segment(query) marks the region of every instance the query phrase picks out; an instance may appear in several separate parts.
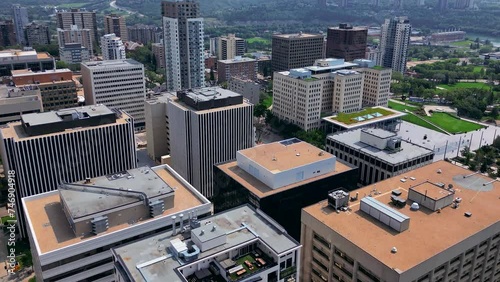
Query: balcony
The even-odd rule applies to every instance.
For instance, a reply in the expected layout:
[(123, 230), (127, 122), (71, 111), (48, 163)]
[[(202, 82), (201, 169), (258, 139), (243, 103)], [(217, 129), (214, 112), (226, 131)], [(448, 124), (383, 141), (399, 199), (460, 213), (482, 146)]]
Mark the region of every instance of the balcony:
[(293, 280), (294, 281), (296, 277), (296, 274), (297, 270), (295, 266), (293, 266), (288, 268), (287, 268), (280, 272), (280, 279), (284, 279), (282, 280), (287, 281)]

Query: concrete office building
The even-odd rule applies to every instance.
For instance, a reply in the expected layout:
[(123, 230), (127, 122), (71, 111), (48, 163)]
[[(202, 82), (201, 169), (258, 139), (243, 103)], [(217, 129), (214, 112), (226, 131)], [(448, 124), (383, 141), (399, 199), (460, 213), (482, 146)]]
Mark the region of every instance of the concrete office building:
[[(6, 127), (0, 129), (0, 151), (6, 171), (15, 170), (16, 200), (20, 204), (22, 198), (54, 190), (62, 182), (71, 182), (83, 180), (87, 177), (94, 177), (118, 172), (136, 167), (136, 159), (135, 142), (133, 132), (133, 120), (125, 113), (111, 110), (104, 106), (86, 106), (82, 108), (63, 109), (64, 110), (22, 115), (20, 122), (9, 123)], [(26, 236), (26, 223), (21, 206), (17, 205), (17, 218), (19, 222), (20, 233), (22, 237)]]
[(81, 11), (78, 9), (72, 9), (69, 11), (58, 12), (56, 15), (57, 19), (57, 27), (61, 29), (70, 30), (74, 24), (80, 29), (89, 29), (91, 34), (92, 40), (95, 45), (99, 40), (99, 35), (97, 27), (96, 18), (96, 13), (94, 12)]
[(352, 70), (339, 70), (334, 73), (333, 111), (339, 113), (350, 113), (355, 112), (361, 110), (362, 106), (362, 102), (364, 85), (364, 76), (362, 73)]
[(91, 60), (91, 53), (88, 48), (87, 48), (83, 46), (79, 43), (68, 43), (61, 47), (59, 49), (60, 60), (68, 64), (78, 64), (82, 62), (86, 62)]
[(170, 141), (170, 153), (174, 169), (204, 195), (211, 198), (214, 194), (213, 187), (213, 165), (235, 159), (237, 151), (254, 146), (253, 111), (253, 105), (243, 100), (243, 96), (215, 86), (214, 88), (205, 88), (188, 91), (178, 92), (176, 98), (167, 103), (167, 113), (169, 121)]
[(244, 56), (246, 48), (246, 43), (244, 39), (236, 37), (235, 34), (229, 34), (226, 36), (222, 36), (217, 39), (218, 42), (216, 46), (217, 54), (216, 54), (219, 60), (229, 60), (233, 59), (238, 56)]
[(167, 231), (126, 245), (113, 248), (112, 253), (115, 266), (115, 281), (123, 281), (151, 282), (158, 281), (245, 281), (282, 282), (301, 281), (297, 271), (300, 267), (300, 252), (301, 246), (287, 234), (285, 230), (261, 211), (246, 205), (200, 220), (190, 220), (185, 226), (181, 223), (180, 230)]
[(371, 185), (354, 191), (349, 194), (338, 191), (332, 195), (328, 195), (328, 201), (323, 201), (305, 208), (302, 213), (301, 243), (303, 247), (302, 252), (300, 273), (302, 281), (420, 281), (498, 281), (500, 277), (499, 259), (500, 229), (498, 197), (500, 197), (500, 184), (492, 179), (444, 161), (440, 161), (405, 173), (403, 178), (399, 176), (390, 178), (376, 185)]
[(163, 43), (152, 43), (152, 52), (155, 59), (156, 64), (158, 68), (165, 69), (166, 65), (165, 56), (165, 51)]
[(200, 218), (212, 214), (212, 204), (168, 166), (159, 166), (153, 168), (145, 167), (127, 169), (86, 180), (60, 185), (58, 190), (29, 197), (23, 199), (23, 204), (29, 229), (29, 235), (35, 272), (37, 279), (48, 282), (55, 281), (118, 281), (115, 277), (111, 248), (136, 241), (140, 238), (171, 230), (173, 225), (189, 218)]
[(125, 47), (122, 40), (114, 34), (105, 34), (101, 39), (101, 47), (102, 57), (104, 61), (109, 60), (122, 60), (126, 59)]
[(407, 17), (395, 17), (390, 19), (386, 19), (381, 28), (381, 33), (380, 48), (382, 52), (382, 59), (381, 66), (390, 68), (394, 71), (402, 73), (406, 72), (406, 65), (411, 33), (411, 25)]
[(127, 42), (128, 40), (128, 34), (126, 26), (125, 17), (123, 16), (118, 15), (114, 14), (109, 14), (111, 15), (105, 15), (104, 18), (104, 34), (110, 34), (114, 33), (117, 37), (120, 37), (123, 42)]
[(43, 112), (42, 97), (41, 99), (40, 91), (37, 86), (30, 86), (18, 88), (16, 87), (9, 87), (2, 85), (0, 88), (0, 125), (20, 120), (22, 114), (36, 113)]
[(25, 51), (12, 49), (8, 50), (0, 51), (0, 76), (11, 76), (11, 70), (16, 70), (29, 69), (34, 72), (50, 70), (55, 69), (55, 62), (54, 58), (45, 52), (41, 52), (37, 53), (35, 50)]
[(255, 105), (259, 104), (260, 100), (260, 94), (261, 88), (259, 84), (254, 81), (237, 77), (233, 77), (228, 82), (228, 89), (239, 94), (240, 94), (252, 104)]
[(12, 81), (15, 86), (20, 87), (36, 85), (35, 86), (40, 90), (44, 111), (51, 111), (74, 107), (78, 106), (78, 101), (76, 85), (72, 78), (72, 71), (68, 69), (60, 69), (48, 70), (44, 72), (34, 72), (28, 69), (22, 70), (12, 70)]
[(161, 27), (151, 25), (137, 24), (133, 26), (127, 26), (128, 38), (129, 41), (136, 42), (146, 45), (150, 43), (159, 43), (162, 37), (162, 32)]
[(362, 101), (362, 107), (369, 107), (380, 106), (387, 107), (390, 93), (390, 87), (392, 75), (392, 71), (390, 68), (386, 68), (378, 66), (375, 66), (373, 61), (365, 60), (355, 60), (354, 63), (356, 63), (363, 68), (359, 69), (356, 69), (358, 72), (363, 73), (364, 79)]
[(168, 91), (177, 91), (183, 89), (190, 89), (203, 87), (205, 80), (204, 57), (204, 45), (203, 20), (200, 16), (199, 2), (196, 0), (187, 0), (174, 2), (166, 1), (162, 1), (163, 33), (163, 42), (165, 47), (166, 73), (166, 83)]
[(310, 34), (301, 33), (297, 34), (289, 34), (273, 35), (272, 42), (272, 72), (280, 71), (284, 71), (296, 68), (300, 68), (313, 65), (316, 60), (324, 57), (323, 54), (324, 36), (320, 34)]
[(341, 187), (351, 190), (356, 188), (357, 168), (338, 161), (336, 157), (296, 138), (265, 144), (243, 150), (238, 151), (236, 160), (216, 165), (214, 169), (214, 190), (219, 192), (212, 199), (215, 211), (219, 212), (246, 203), (265, 212), (285, 228), (293, 238), (300, 239), (300, 217), (301, 209), (322, 199), (324, 194), (333, 189)]
[(125, 111), (133, 117), (135, 126), (139, 128), (143, 128), (145, 124), (144, 115), (144, 104), (146, 91), (144, 77), (144, 66), (136, 61), (131, 59), (117, 60), (97, 62), (85, 62), (81, 64), (81, 70), (86, 104), (103, 104), (111, 108), (115, 108)]
[(367, 43), (368, 27), (353, 27), (352, 25), (344, 24), (339, 24), (339, 27), (332, 27), (328, 28), (327, 35), (326, 58), (342, 58), (348, 61), (365, 58), (365, 54)]
[(254, 59), (237, 56), (233, 59), (223, 60), (219, 60), (217, 64), (218, 79), (219, 83), (225, 82), (230, 80), (234, 77), (238, 77), (246, 79), (253, 81), (257, 81), (257, 61)]
[[(357, 66), (357, 64), (344, 62), (344, 59), (322, 59), (315, 62), (314, 66), (297, 69), (291, 69), (290, 71), (278, 72), (274, 73), (273, 90), (273, 113), (279, 118), (294, 123), (306, 131), (312, 129), (319, 128), (321, 124), (321, 116), (324, 114), (331, 114), (334, 109), (334, 103), (338, 103), (335, 109), (343, 109), (350, 105), (354, 109), (355, 104), (347, 104), (348, 102), (340, 101), (341, 97), (335, 97), (335, 95), (341, 95), (345, 93), (345, 77), (336, 79), (337, 76), (346, 76), (337, 72), (346, 69), (352, 68)], [(350, 102), (355, 101), (351, 96), (351, 91), (347, 95), (343, 95), (342, 98), (348, 98)], [(352, 77), (359, 84), (360, 74), (356, 74)], [(362, 90), (359, 94), (359, 101), (361, 101)], [(344, 82), (336, 87), (335, 81), (340, 83)], [(354, 88), (358, 89), (360, 85), (357, 84)]]
[(376, 66), (380, 66), (382, 64), (382, 60), (381, 55), (382, 57), (382, 51), (377, 47), (372, 46), (368, 46), (366, 49), (364, 58), (373, 62)]
[(326, 144), (326, 150), (346, 162), (359, 167), (359, 182), (366, 185), (373, 183), (398, 175), (402, 174), (419, 167), (432, 163), (434, 155), (433, 151), (421, 146), (401, 139), (396, 133), (377, 128), (365, 128), (341, 132), (327, 137)]
[(13, 21), (14, 20), (2, 20), (4, 21), (0, 21), (0, 46), (4, 47), (9, 46), (13, 46), (17, 44), (16, 38), (15, 27)]
[(26, 7), (23, 7), (17, 4), (16, 4), (14, 5), (13, 6), (13, 20), (15, 27), (15, 31), (16, 41), (18, 45), (24, 46), (26, 43), (24, 29), (29, 23), (28, 12)]
[(23, 36), (24, 34), (25, 38), (26, 45), (30, 46), (37, 45), (46, 45), (50, 44), (50, 36), (48, 26), (41, 24), (37, 24), (33, 22), (33, 23), (30, 24), (24, 27)]
[(146, 128), (147, 148), (148, 156), (157, 162), (160, 163), (163, 157), (170, 154), (170, 135), (169, 120), (167, 112), (167, 106), (170, 100), (175, 99), (175, 92), (171, 93), (167, 92), (148, 96), (145, 103), (145, 120)]
[(81, 45), (89, 50), (91, 56), (95, 55), (94, 54), (94, 37), (93, 37), (90, 29), (81, 29), (75, 25), (71, 25), (69, 29), (63, 29), (57, 28), (58, 40), (58, 44), (60, 48), (68, 44), (73, 43), (80, 43)]

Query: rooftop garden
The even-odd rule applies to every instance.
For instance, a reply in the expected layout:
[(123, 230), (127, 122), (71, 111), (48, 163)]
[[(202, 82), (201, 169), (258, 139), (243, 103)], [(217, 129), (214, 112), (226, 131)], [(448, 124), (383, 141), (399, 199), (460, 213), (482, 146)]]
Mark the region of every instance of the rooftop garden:
[[(343, 123), (348, 125), (353, 124), (367, 120), (363, 118), (363, 116), (370, 115), (374, 117), (372, 118), (376, 118), (378, 117), (372, 115), (380, 114), (382, 116), (377, 116), (379, 117), (388, 116), (394, 114), (392, 111), (390, 111), (380, 108), (367, 108), (363, 110), (358, 112), (352, 113), (340, 113), (336, 116), (330, 119), (335, 120)], [(362, 120), (358, 119), (360, 118), (364, 119)]]
[(376, 65), (376, 66), (373, 67), (373, 69), (380, 70), (386, 69), (384, 67)]

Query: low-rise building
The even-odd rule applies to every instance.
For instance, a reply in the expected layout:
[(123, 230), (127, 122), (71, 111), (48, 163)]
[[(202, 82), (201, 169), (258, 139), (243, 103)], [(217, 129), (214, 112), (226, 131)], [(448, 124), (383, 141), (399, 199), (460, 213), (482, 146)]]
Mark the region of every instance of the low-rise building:
[(254, 81), (257, 80), (257, 61), (254, 59), (238, 56), (233, 59), (223, 60), (219, 60), (217, 64), (218, 78), (219, 83), (228, 81), (234, 77), (238, 77)]
[(294, 238), (298, 239), (300, 234), (300, 223), (298, 219), (302, 208), (320, 200), (327, 191), (341, 187), (350, 190), (356, 188), (357, 169), (342, 162), (338, 162), (336, 157), (312, 145), (294, 138), (238, 151), (236, 160), (216, 165), (214, 169), (214, 196), (212, 200), (216, 212), (225, 210), (246, 203), (262, 210), (283, 226)]
[(261, 89), (260, 85), (256, 82), (251, 80), (237, 77), (233, 77), (228, 82), (228, 89), (242, 95), (246, 99), (252, 104), (257, 105), (260, 101), (260, 95)]
[(34, 50), (30, 50), (26, 51), (14, 49), (10, 49), (8, 50), (0, 51), (0, 76), (11, 76), (11, 70), (29, 69), (34, 72), (50, 70), (55, 69), (55, 62), (54, 58), (45, 52), (38, 52)]
[(271, 281), (283, 282), (302, 281), (297, 272), (300, 267), (300, 254), (301, 246), (287, 234), (285, 230), (261, 211), (246, 205), (200, 220), (189, 220), (184, 226), (181, 222), (179, 230), (168, 231), (122, 246), (117, 247), (112, 249), (115, 267), (115, 281), (153, 282), (158, 281)]
[(164, 165), (152, 168), (144, 167), (123, 171), (119, 173), (93, 178), (69, 184), (60, 185), (59, 190), (27, 197), (22, 200), (28, 226), (35, 273), (37, 278), (44, 281), (124, 281), (115, 279), (111, 248), (135, 241), (146, 236), (165, 232), (189, 217), (195, 219), (212, 214), (212, 204), (168, 166)]
[(366, 185), (380, 181), (409, 171), (422, 166), (432, 163), (434, 155), (433, 151), (421, 146), (401, 139), (396, 133), (378, 128), (365, 128), (342, 132), (328, 136), (326, 142), (326, 150), (341, 159), (355, 166), (359, 167), (359, 182)]
[(15, 121), (21, 120), (21, 115), (23, 114), (43, 112), (42, 98), (41, 97), (39, 88), (36, 86), (28, 86), (19, 88), (15, 87), (0, 86), (0, 125)]
[(390, 178), (376, 185), (370, 185), (349, 193), (340, 191), (324, 196), (328, 199), (305, 208), (302, 213), (301, 240), (302, 245), (300, 274), (302, 281), (346, 281), (350, 282), (359, 281), (500, 281), (499, 259), (500, 253), (500, 207), (498, 203), (500, 195), (500, 183), (492, 179), (444, 161), (440, 161), (408, 172), (401, 176)]

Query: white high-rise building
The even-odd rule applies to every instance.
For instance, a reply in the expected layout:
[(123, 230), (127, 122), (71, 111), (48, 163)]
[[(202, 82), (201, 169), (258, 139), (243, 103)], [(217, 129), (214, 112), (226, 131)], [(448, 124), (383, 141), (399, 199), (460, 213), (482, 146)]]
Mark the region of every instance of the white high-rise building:
[(111, 34), (107, 34), (102, 37), (101, 38), (101, 48), (103, 60), (121, 60), (126, 59), (125, 48), (124, 44), (123, 44), (122, 40), (113, 33)]
[(16, 4), (16, 5), (13, 6), (13, 18), (15, 27), (16, 39), (17, 43), (21, 45), (25, 45), (26, 43), (24, 31), (24, 27), (29, 24), (29, 22), (27, 8)]
[(166, 67), (166, 80), (167, 90), (173, 91), (203, 87), (205, 81), (203, 27), (203, 18), (200, 17), (199, 4), (197, 0), (186, 0), (174, 2), (162, 1), (162, 7), (163, 25)]
[(90, 55), (91, 57), (94, 53), (93, 37), (90, 29), (82, 29), (75, 25), (71, 25), (69, 29), (63, 29), (59, 28), (57, 29), (58, 39), (58, 44), (60, 48), (64, 48), (66, 44), (75, 43), (80, 43), (81, 45), (89, 50)]
[(381, 40), (380, 44), (382, 52), (382, 60), (381, 65), (390, 68), (394, 71), (404, 73), (406, 70), (407, 57), (411, 33), (411, 25), (407, 17), (395, 17), (390, 19), (386, 19), (381, 28)]
[(123, 60), (116, 60), (93, 62), (82, 62), (81, 68), (86, 104), (103, 104), (111, 108), (115, 108), (123, 110), (132, 116), (134, 119), (135, 126), (139, 128), (144, 127), (144, 106), (145, 96), (144, 65), (132, 59), (127, 59)]

